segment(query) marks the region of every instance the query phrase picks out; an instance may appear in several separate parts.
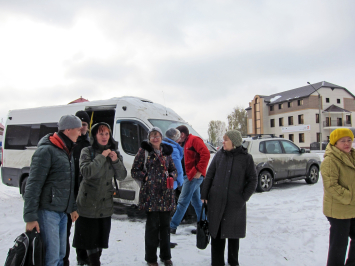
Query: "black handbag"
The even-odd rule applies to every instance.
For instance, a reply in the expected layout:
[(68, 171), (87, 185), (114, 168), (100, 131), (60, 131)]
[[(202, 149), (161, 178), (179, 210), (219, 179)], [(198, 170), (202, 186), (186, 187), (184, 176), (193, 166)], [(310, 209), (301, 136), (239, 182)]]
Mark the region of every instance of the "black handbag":
[[(209, 243), (210, 241), (210, 235), (208, 227), (207, 214), (207, 204), (205, 203), (203, 203), (201, 212), (200, 216), (200, 220), (197, 222), (196, 243), (197, 248), (201, 249), (205, 249)], [(203, 210), (205, 210), (205, 219), (202, 219), (203, 214)]]

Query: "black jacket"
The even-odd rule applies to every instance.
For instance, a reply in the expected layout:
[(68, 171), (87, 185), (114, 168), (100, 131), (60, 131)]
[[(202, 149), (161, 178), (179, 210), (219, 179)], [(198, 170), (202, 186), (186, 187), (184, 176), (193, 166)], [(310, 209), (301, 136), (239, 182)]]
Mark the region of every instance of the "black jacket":
[(254, 192), (257, 184), (257, 177), (254, 162), (252, 157), (243, 146), (241, 146), (231, 151), (226, 151), (222, 148), (214, 157), (208, 169), (206, 177), (203, 183), (201, 195), (201, 199), (208, 199), (208, 208), (209, 230), (213, 238), (216, 237), (220, 226), (221, 228), (221, 239), (230, 238), (234, 239), (239, 238), (244, 238), (246, 233), (246, 203)]
[(62, 138), (56, 133), (46, 135), (39, 141), (37, 149), (33, 155), (29, 175), (26, 186), (26, 191), (24, 199), (24, 222), (38, 221), (38, 215), (37, 213), (39, 209), (45, 209), (51, 211), (63, 212), (70, 213), (77, 210), (74, 194), (74, 181), (75, 179), (74, 162), (72, 154), (67, 148)]
[(81, 152), (83, 148), (90, 146), (90, 140), (88, 132), (86, 135), (82, 135), (78, 137), (75, 147), (73, 149), (73, 154), (75, 169), (75, 184), (74, 191), (75, 197), (77, 197), (80, 184), (82, 180), (82, 176), (80, 173), (79, 161)]

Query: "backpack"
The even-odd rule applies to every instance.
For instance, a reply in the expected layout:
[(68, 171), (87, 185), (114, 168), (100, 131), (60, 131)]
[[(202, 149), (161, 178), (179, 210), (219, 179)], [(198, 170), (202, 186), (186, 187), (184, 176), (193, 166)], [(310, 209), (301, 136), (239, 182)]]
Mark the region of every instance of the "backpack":
[(13, 247), (9, 249), (9, 251), (4, 266), (43, 266), (45, 261), (45, 251), (40, 234), (36, 232), (36, 229), (33, 229), (33, 231), (29, 231), (20, 235), (15, 239), (15, 243)]

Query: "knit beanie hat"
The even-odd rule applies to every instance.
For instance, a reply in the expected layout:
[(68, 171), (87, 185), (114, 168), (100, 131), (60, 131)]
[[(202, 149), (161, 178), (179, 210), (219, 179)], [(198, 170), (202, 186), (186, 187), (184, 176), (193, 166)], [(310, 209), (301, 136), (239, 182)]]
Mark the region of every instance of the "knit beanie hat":
[(233, 145), (233, 146), (237, 147), (241, 146), (242, 142), (242, 136), (240, 132), (236, 130), (230, 130), (226, 132), (225, 135), (229, 137), (228, 138), (232, 141)]
[(341, 138), (346, 137), (350, 137), (352, 140), (353, 142), (354, 138), (354, 135), (352, 131), (350, 129), (346, 128), (338, 128), (331, 132), (330, 137), (330, 143), (331, 145), (335, 145), (336, 142)]
[(80, 128), (82, 127), (82, 123), (80, 119), (76, 116), (72, 115), (65, 115), (61, 117), (58, 123), (58, 130), (72, 129), (76, 128)]
[(181, 133), (180, 135), (180, 131), (174, 128), (169, 128), (166, 132), (165, 134), (167, 138), (168, 138), (176, 142), (180, 137)]
[(86, 111), (80, 111), (76, 112), (75, 116), (77, 116), (82, 122), (86, 122), (89, 126), (90, 122), (90, 118)]
[(154, 127), (150, 129), (149, 129), (147, 137), (149, 141), (150, 135), (151, 133), (155, 131), (160, 133), (161, 137), (163, 137), (163, 135), (161, 129), (158, 127)]

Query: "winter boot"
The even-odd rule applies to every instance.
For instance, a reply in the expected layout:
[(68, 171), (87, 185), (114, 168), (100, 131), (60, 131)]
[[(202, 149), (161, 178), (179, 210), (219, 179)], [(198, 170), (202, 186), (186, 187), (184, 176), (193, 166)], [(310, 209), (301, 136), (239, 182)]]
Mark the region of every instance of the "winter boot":
[(102, 250), (99, 251), (91, 254), (89, 254), (89, 256), (90, 266), (99, 266), (101, 265), (100, 261), (100, 257), (101, 257)]
[(167, 260), (161, 260), (164, 264), (164, 266), (173, 266), (173, 263), (171, 259)]
[(90, 263), (89, 256), (88, 258), (87, 252), (86, 250), (80, 249), (76, 249), (77, 259), (77, 265), (81, 265), (79, 266), (85, 265), (89, 265)]

